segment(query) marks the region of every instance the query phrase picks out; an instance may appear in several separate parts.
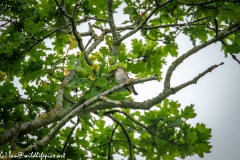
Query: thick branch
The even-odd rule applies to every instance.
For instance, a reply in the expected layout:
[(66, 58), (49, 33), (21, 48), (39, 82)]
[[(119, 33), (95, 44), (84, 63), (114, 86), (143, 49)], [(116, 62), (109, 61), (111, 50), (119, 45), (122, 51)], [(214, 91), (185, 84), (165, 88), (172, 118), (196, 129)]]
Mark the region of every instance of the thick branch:
[(114, 22), (113, 13), (113, 5), (112, 7), (113, 0), (108, 0), (108, 21), (110, 28), (111, 31), (113, 36), (113, 41), (117, 41), (115, 40), (119, 39), (119, 34), (117, 32), (116, 27)]
[[(112, 52), (113, 57), (114, 56), (117, 57), (117, 56), (118, 54), (118, 49), (120, 45), (119, 38), (120, 38), (120, 34), (118, 33), (114, 22), (113, 13), (113, 5), (112, 7), (113, 0), (108, 0), (108, 23), (110, 27), (111, 32), (113, 36)], [(114, 62), (113, 60), (113, 65), (115, 62), (116, 64), (117, 58), (115, 60)]]
[(54, 108), (55, 109), (62, 108), (63, 97), (64, 91), (65, 90), (67, 86), (75, 75), (76, 73), (76, 71), (72, 70), (71, 70), (68, 75), (68, 76), (64, 78), (63, 82), (62, 82), (56, 95), (56, 104)]
[(61, 123), (63, 124), (58, 124), (43, 138), (39, 141), (38, 141), (33, 144), (22, 150), (22, 152), (27, 153), (34, 151), (36, 151), (43, 146), (47, 146), (45, 145), (49, 144), (50, 141), (53, 140), (59, 131), (65, 124), (66, 123)]
[[(82, 109), (87, 107), (93, 104), (98, 101), (102, 97), (106, 96), (112, 93), (125, 87), (126, 85), (135, 84), (139, 83), (158, 79), (158, 77), (156, 76), (150, 76), (152, 77), (143, 78), (130, 81), (126, 83), (121, 84), (98, 95), (85, 102), (84, 103), (84, 99), (75, 104), (74, 104), (72, 108), (62, 109), (63, 108), (56, 109), (47, 113), (42, 115), (30, 122), (26, 122), (22, 124), (20, 124), (19, 135), (20, 136), (24, 135), (33, 131), (34, 130), (38, 129), (54, 122), (59, 121), (57, 125), (54, 127), (59, 128), (60, 128), (68, 121), (73, 117), (79, 114)], [(13, 136), (16, 131), (17, 133), (18, 125), (16, 125), (10, 129), (0, 134), (0, 145), (2, 145), (8, 142)], [(48, 133), (55, 135), (54, 130), (53, 133)], [(71, 73), (72, 72), (68, 73), (71, 74)]]
[(122, 108), (139, 109), (148, 110), (155, 105), (162, 102), (164, 99), (171, 95), (176, 93), (182, 89), (192, 84), (196, 84), (198, 80), (208, 73), (212, 71), (214, 69), (223, 64), (223, 63), (218, 64), (220, 65), (215, 65), (210, 67), (206, 70), (191, 80), (178, 86), (177, 87), (164, 89), (159, 95), (153, 98), (146, 101), (140, 102), (135, 102), (127, 100), (119, 100), (120, 105), (114, 105), (111, 103), (102, 102), (98, 102), (92, 106), (81, 111), (81, 114), (83, 114), (100, 110), (114, 108)]
[(43, 114), (38, 117), (32, 121), (31, 122), (27, 122), (14, 126), (8, 130), (7, 130), (0, 134), (0, 146), (10, 141), (14, 135), (18, 130), (19, 127), (19, 132), (18, 137), (22, 136), (33, 131), (38, 129), (47, 125), (55, 122), (59, 120), (66, 115), (69, 111), (69, 110), (60, 109), (58, 110), (51, 111), (46, 114)]

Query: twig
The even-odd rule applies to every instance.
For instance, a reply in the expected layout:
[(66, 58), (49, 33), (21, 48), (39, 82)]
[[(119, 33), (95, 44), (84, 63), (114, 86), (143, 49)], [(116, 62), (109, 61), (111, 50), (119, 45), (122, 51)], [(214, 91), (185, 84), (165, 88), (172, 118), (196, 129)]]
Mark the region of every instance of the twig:
[(148, 16), (144, 19), (142, 23), (141, 23), (136, 27), (132, 30), (127, 33), (121, 37), (120, 38), (118, 41), (118, 43), (122, 42), (122, 41), (135, 33), (142, 28), (143, 28), (143, 27), (152, 16), (157, 10), (163, 7), (168, 4), (172, 1), (174, 0), (169, 0), (165, 2), (156, 6), (156, 8), (154, 8), (154, 10), (150, 12)]
[(85, 47), (85, 49), (86, 49), (93, 39), (93, 37), (91, 37), (88, 41)]
[(84, 50), (84, 47), (82, 41), (81, 35), (79, 34), (78, 33), (76, 29), (76, 25), (74, 19), (74, 17), (70, 16), (72, 15), (67, 14), (65, 10), (63, 10), (63, 9), (60, 5), (57, 0), (55, 0), (56, 3), (59, 8), (64, 15), (66, 17), (71, 21), (72, 31), (78, 43), (78, 46), (81, 52), (85, 51)]
[(143, 128), (151, 134), (156, 137), (162, 140), (164, 140), (170, 143), (175, 144), (180, 146), (183, 144), (178, 143), (168, 139), (166, 139), (162, 137), (161, 137), (155, 133), (147, 127), (133, 118), (128, 114), (122, 111), (118, 110), (111, 110), (113, 111), (105, 112), (105, 114), (107, 114), (117, 112), (122, 114), (129, 118), (131, 120), (135, 123)]
[(218, 37), (218, 22), (216, 18), (214, 20), (215, 27), (216, 37)]
[(67, 97), (66, 97), (65, 93), (63, 96), (65, 100), (66, 100), (70, 103), (72, 104), (76, 104), (76, 102), (72, 100)]
[(72, 128), (65, 142), (61, 152), (60, 151), (60, 155), (63, 155), (66, 149), (66, 148), (71, 136), (72, 136), (73, 133), (79, 123), (80, 120), (78, 119), (80, 119), (78, 115), (77, 120), (76, 124), (72, 127)]
[(202, 3), (189, 2), (185, 2), (178, 0), (176, 1), (180, 3), (180, 4), (193, 5), (199, 5), (203, 6), (208, 4), (216, 2), (217, 1), (212, 0), (214, 1), (209, 1)]
[(140, 15), (140, 16), (136, 22), (136, 24), (140, 24), (139, 23), (142, 18), (149, 10), (153, 8), (153, 5), (152, 7), (148, 7), (143, 13), (139, 13)]
[(38, 40), (36, 40), (36, 42), (31, 45), (27, 50), (20, 52), (21, 55), (29, 51), (36, 45), (41, 42), (45, 39), (52, 35), (54, 33), (70, 25), (70, 24), (63, 26), (56, 29), (52, 31), (42, 38)]
[(113, 140), (113, 138), (115, 131), (119, 124), (117, 124), (114, 128), (112, 132), (112, 134), (110, 138), (108, 150), (108, 159), (111, 160), (112, 159), (111, 152), (111, 144)]
[(97, 146), (88, 148), (85, 150), (89, 150), (97, 148), (108, 145), (110, 142), (106, 142), (108, 143), (101, 144)]
[(240, 65), (240, 60), (238, 59), (237, 58), (234, 54), (230, 53), (230, 54), (234, 60), (236, 60)]
[(73, 19), (74, 19), (78, 12), (79, 7), (78, 9), (79, 3), (77, 2), (74, 7), (74, 10), (72, 14)]
[(215, 69), (219, 66), (224, 64), (222, 61), (220, 64), (216, 65), (214, 65), (210, 67), (203, 72), (201, 73), (197, 76), (191, 80), (176, 87), (172, 88), (171, 89), (173, 93), (175, 93), (181, 89), (186, 87), (187, 86), (191, 84), (196, 84), (199, 79), (208, 73)]
[(132, 160), (133, 159), (132, 150), (132, 143), (130, 138), (127, 132), (122, 123), (110, 115), (107, 115), (107, 116), (120, 126), (126, 137), (128, 142), (129, 150), (129, 159)]
[(44, 109), (48, 111), (49, 111), (51, 107), (48, 103), (44, 102), (36, 101), (22, 98), (18, 98), (18, 102), (21, 104), (31, 104), (35, 105), (40, 106)]

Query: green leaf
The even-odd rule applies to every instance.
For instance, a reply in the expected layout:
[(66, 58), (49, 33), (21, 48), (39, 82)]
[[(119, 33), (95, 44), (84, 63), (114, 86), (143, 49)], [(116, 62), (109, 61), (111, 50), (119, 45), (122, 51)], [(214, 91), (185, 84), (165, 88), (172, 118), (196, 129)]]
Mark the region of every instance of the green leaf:
[(95, 96), (96, 96), (101, 92), (96, 89), (97, 88), (92, 88), (90, 92), (86, 94), (86, 99), (90, 99), (94, 97)]
[(126, 52), (126, 48), (124, 47), (127, 47), (123, 44), (121, 44), (119, 48), (118, 55), (118, 60), (121, 62), (125, 62), (127, 58)]
[(96, 85), (102, 88), (106, 88), (107, 84), (107, 79), (105, 78), (100, 77), (96, 79)]
[(235, 42), (230, 45), (225, 45), (224, 47), (226, 52), (229, 53), (239, 53), (240, 51), (240, 47), (238, 43)]
[(185, 107), (185, 109), (181, 111), (181, 115), (186, 119), (188, 119), (196, 117), (196, 112), (195, 114), (193, 107), (195, 106), (192, 105), (190, 106)]
[(137, 12), (135, 7), (128, 7), (124, 8), (124, 13), (127, 14), (133, 14), (137, 13)]
[(108, 51), (107, 47), (101, 47), (99, 51), (101, 51), (99, 52), (105, 56), (107, 56), (109, 53), (109, 49)]
[(132, 53), (138, 53), (140, 56), (143, 50), (143, 44), (141, 40), (133, 39), (132, 42)]
[(75, 137), (84, 137), (82, 138), (86, 137), (87, 134), (86, 131), (82, 130), (78, 128), (76, 132)]
[(187, 143), (192, 144), (198, 139), (197, 134), (197, 133), (193, 131), (194, 132), (188, 131), (186, 136), (187, 140), (186, 138), (187, 142)]
[(91, 117), (90, 114), (86, 114), (86, 115), (80, 117), (83, 127), (84, 128), (94, 127), (93, 126), (93, 125), (91, 121)]
[(176, 57), (178, 54), (177, 49), (178, 49), (176, 45), (172, 44), (169, 44), (164, 47), (163, 48), (163, 52), (169, 53), (174, 57)]

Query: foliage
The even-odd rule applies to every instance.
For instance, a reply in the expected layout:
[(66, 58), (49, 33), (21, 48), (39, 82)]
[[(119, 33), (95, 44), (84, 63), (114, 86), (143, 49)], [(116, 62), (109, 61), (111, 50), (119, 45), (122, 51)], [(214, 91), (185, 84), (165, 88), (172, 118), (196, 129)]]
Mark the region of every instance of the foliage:
[[(183, 158), (196, 154), (201, 157), (210, 152), (211, 146), (209, 142), (211, 135), (211, 130), (201, 123), (191, 126), (188, 121), (196, 116), (192, 105), (183, 107), (177, 102), (169, 100), (167, 97), (192, 84), (220, 65), (214, 65), (191, 80), (174, 88), (170, 86), (171, 75), (178, 65), (185, 59), (204, 47), (221, 40), (225, 55), (239, 53), (240, 49), (239, 31), (240, 27), (240, 3), (236, 1), (185, 0), (181, 1), (175, 0), (136, 1), (130, 0), (106, 0), (98, 1), (90, 0), (72, 1), (56, 0), (2, 0), (0, 4), (0, 130), (0, 151), (16, 153), (22, 151), (27, 154), (34, 151), (57, 155), (63, 154), (70, 159), (112, 159), (114, 154), (119, 154), (130, 159), (136, 159), (135, 155), (139, 155), (152, 160), (156, 159), (171, 160), (177, 157)], [(138, 83), (157, 78), (147, 78), (157, 73), (159, 83), (164, 83), (164, 90), (150, 100), (142, 102), (134, 102), (129, 93), (123, 89), (123, 85), (117, 88), (113, 76), (117, 66), (121, 66), (128, 72), (133, 73), (137, 79), (128, 83)], [(183, 55), (178, 56), (178, 44), (174, 41), (180, 33), (188, 36), (195, 47)], [(161, 71), (167, 56), (178, 57), (170, 66), (164, 79)], [(124, 40), (137, 32), (141, 33), (141, 39), (131, 38), (131, 47), (127, 48)], [(122, 7), (127, 19), (122, 19), (120, 14)], [(121, 25), (116, 24), (118, 17), (120, 15)], [(88, 25), (84, 31), (78, 27), (87, 26)], [(18, 85), (23, 89), (24, 93), (20, 92)], [(19, 78), (19, 85), (15, 79)]]

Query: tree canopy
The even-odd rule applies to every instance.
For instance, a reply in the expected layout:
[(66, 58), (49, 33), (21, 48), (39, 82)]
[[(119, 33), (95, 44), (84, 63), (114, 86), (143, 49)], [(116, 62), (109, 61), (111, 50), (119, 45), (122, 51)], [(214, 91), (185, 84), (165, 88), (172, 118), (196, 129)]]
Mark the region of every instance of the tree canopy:
[[(69, 159), (114, 159), (113, 155), (118, 154), (132, 160), (138, 155), (150, 160), (172, 160), (178, 157), (183, 159), (188, 156), (197, 155), (201, 157), (210, 152), (212, 147), (209, 141), (211, 137), (211, 129), (204, 124), (198, 122), (194, 127), (187, 121), (196, 117), (193, 104), (182, 106), (176, 101), (168, 99), (168, 97), (189, 86), (195, 84), (224, 63), (214, 64), (191, 79), (177, 86), (171, 86), (170, 82), (175, 69), (189, 57), (205, 47), (220, 41), (224, 52), (225, 56), (232, 56), (236, 63), (240, 63), (236, 56), (240, 51), (240, 2), (236, 0), (134, 0), (73, 0), (69, 1), (61, 0), (1, 0), (0, 5), (0, 124), (0, 151), (15, 154), (22, 152), (26, 155), (35, 152), (56, 155), (64, 155)], [(156, 97), (140, 102), (135, 102), (131, 93), (124, 89), (127, 85), (147, 82), (148, 81), (157, 81), (165, 86)], [(194, 47), (180, 56), (175, 38), (181, 34), (188, 36)], [(118, 65), (136, 77), (123, 84), (118, 85), (113, 77)], [(163, 76), (162, 69), (168, 56), (176, 57)], [(126, 38), (131, 39), (130, 49), (126, 44)], [(134, 37), (134, 33), (141, 33), (139, 38)], [(20, 85), (24, 93), (19, 92)]]

